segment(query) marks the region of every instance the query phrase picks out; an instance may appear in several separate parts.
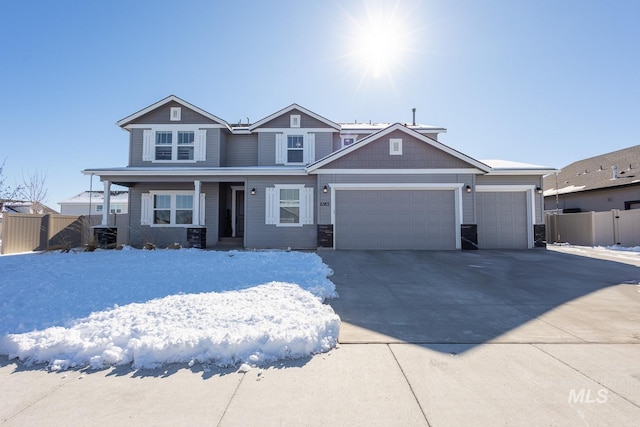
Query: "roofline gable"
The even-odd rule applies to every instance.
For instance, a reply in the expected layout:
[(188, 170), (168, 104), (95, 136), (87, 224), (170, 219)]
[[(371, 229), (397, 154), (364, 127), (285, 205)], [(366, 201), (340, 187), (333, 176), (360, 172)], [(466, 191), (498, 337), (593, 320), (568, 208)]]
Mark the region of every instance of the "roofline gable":
[(338, 150), (307, 166), (307, 173), (321, 168), (330, 163), (387, 135), (394, 131), (399, 130), (415, 138), (474, 166), (485, 173), (491, 172), (491, 168), (487, 165), (429, 137), (409, 128), (401, 123), (395, 123), (386, 128), (365, 137), (348, 146)]
[(189, 103), (174, 95), (171, 95), (147, 107), (142, 109), (137, 112), (122, 119), (117, 122), (117, 125), (123, 128), (136, 119), (166, 104), (170, 102), (176, 102), (187, 108), (188, 108), (222, 125), (229, 129), (231, 129), (229, 124), (224, 120), (194, 105)]
[(282, 109), (254, 123), (249, 127), (249, 131), (253, 131), (268, 122), (293, 110), (298, 110), (318, 120), (339, 131), (342, 129), (340, 125), (313, 112), (295, 103), (289, 106)]

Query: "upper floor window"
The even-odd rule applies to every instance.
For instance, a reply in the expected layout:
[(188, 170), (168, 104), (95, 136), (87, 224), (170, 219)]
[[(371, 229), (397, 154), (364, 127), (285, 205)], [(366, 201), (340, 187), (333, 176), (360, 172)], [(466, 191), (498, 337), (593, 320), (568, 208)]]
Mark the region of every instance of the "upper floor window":
[(304, 137), (301, 135), (288, 135), (287, 140), (287, 163), (302, 163), (304, 156)]
[(315, 161), (315, 133), (305, 133), (297, 132), (292, 134), (284, 133), (275, 134), (276, 153), (275, 164), (298, 165), (302, 165), (311, 163)]
[(189, 162), (206, 160), (206, 130), (202, 129), (192, 130), (158, 130), (149, 129), (144, 130), (143, 143), (143, 161), (163, 162)]
[(356, 137), (354, 136), (343, 136), (341, 137), (342, 141), (342, 147), (345, 147), (351, 145), (356, 142)]
[(178, 135), (177, 160), (194, 160), (194, 142), (195, 138), (194, 136), (194, 132), (190, 132), (178, 131)]

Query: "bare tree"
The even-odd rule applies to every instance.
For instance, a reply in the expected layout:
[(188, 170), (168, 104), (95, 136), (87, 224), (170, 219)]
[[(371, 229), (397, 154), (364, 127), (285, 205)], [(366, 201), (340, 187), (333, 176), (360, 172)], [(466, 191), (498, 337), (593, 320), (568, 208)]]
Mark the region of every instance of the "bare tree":
[(6, 162), (6, 157), (0, 166), (0, 201), (11, 201), (15, 199), (17, 195), (20, 190), (20, 186), (11, 188), (6, 182), (6, 178), (4, 174), (4, 170)]
[(23, 171), (23, 183), (19, 188), (17, 192), (18, 197), (23, 200), (31, 203), (31, 213), (41, 213), (42, 210), (47, 199), (47, 194), (48, 192), (46, 186), (47, 173), (36, 170), (34, 173), (26, 176)]

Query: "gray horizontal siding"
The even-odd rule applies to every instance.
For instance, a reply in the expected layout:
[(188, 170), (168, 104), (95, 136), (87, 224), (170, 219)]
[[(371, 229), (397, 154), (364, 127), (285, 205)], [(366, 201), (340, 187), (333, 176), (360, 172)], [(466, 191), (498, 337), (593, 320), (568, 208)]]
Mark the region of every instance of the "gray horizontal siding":
[[(177, 242), (183, 246), (187, 246), (187, 227), (153, 227), (140, 225), (141, 211), (141, 194), (156, 190), (185, 190), (194, 191), (193, 183), (173, 183), (155, 184), (143, 183), (129, 189), (130, 195), (129, 215), (130, 235), (130, 244), (137, 247), (141, 246), (148, 242), (152, 243), (160, 247), (165, 247)], [(218, 183), (204, 183), (200, 189), (205, 195), (205, 222), (207, 243), (208, 247), (215, 245), (218, 240)]]
[[(256, 166), (259, 164), (258, 159), (258, 135), (254, 134), (250, 135), (232, 135), (228, 136), (224, 145), (226, 152), (226, 159), (224, 162), (224, 166), (231, 167), (237, 167)], [(275, 136), (274, 138), (273, 164), (275, 164)]]
[[(328, 164), (325, 168), (378, 168), (382, 169), (411, 168), (468, 168), (472, 166), (458, 158), (415, 138), (411, 137), (400, 131), (395, 131), (364, 146)], [(402, 155), (389, 155), (389, 142), (390, 138), (402, 138)]]
[[(246, 201), (245, 247), (250, 248), (278, 248), (311, 249), (317, 247), (317, 228), (315, 224), (296, 227), (281, 227), (265, 224), (265, 189), (276, 184), (303, 184), (309, 187), (314, 187), (314, 197), (317, 201), (317, 190), (315, 190), (316, 177), (312, 176), (302, 177), (258, 177), (248, 179), (246, 189), (256, 188), (256, 195), (248, 194)], [(314, 203), (314, 215), (317, 219), (317, 203)]]
[(275, 133), (267, 133), (263, 132), (259, 133), (258, 140), (258, 166), (275, 166)]
[(315, 133), (315, 160), (325, 157), (333, 152), (333, 142), (332, 133), (321, 132), (323, 133)]

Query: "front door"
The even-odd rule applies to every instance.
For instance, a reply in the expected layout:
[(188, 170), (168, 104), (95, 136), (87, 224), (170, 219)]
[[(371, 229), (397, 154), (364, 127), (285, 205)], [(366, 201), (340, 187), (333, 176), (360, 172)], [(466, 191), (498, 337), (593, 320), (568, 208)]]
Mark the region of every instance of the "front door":
[(235, 202), (236, 200), (235, 211), (235, 219), (234, 217), (235, 225), (235, 237), (244, 237), (244, 194), (245, 194), (244, 190), (236, 190), (236, 195)]

